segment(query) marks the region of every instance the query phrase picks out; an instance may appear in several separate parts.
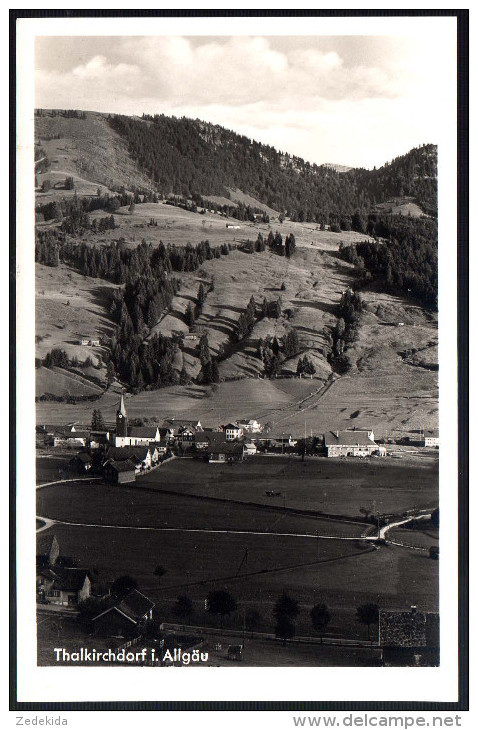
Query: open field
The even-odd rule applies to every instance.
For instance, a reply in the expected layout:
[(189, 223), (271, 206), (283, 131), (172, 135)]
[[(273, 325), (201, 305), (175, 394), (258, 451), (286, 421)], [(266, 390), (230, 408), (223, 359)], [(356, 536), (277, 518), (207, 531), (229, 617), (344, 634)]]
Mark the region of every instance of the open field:
[(75, 374), (58, 368), (50, 370), (43, 368), (36, 371), (36, 391), (37, 397), (48, 392), (57, 395), (82, 395), (101, 394), (101, 388), (93, 379), (104, 380), (103, 357), (106, 349), (101, 346), (86, 346), (78, 344), (81, 337), (99, 338), (112, 336), (114, 324), (108, 313), (112, 293), (116, 286), (107, 281), (83, 276), (62, 264), (58, 267), (54, 268), (36, 264), (35, 349), (36, 357), (43, 359), (53, 348), (62, 348), (70, 359), (76, 357), (81, 364), (90, 356), (95, 367), (81, 370), (81, 374)]
[[(134, 576), (143, 590), (155, 601), (169, 597), (172, 601), (183, 592), (198, 600), (203, 600), (209, 591), (220, 588), (228, 590), (244, 604), (261, 607), (261, 612), (270, 615), (273, 605), (283, 590), (290, 591), (305, 608), (320, 600), (332, 607), (353, 606), (372, 601), (384, 607), (406, 608), (411, 604), (430, 609), (438, 607), (438, 561), (431, 561), (425, 552), (412, 551), (402, 547), (362, 548), (354, 543), (304, 538), (249, 535), (146, 531), (57, 525), (52, 528), (59, 541), (62, 553), (76, 560), (80, 567), (92, 569), (99, 581), (109, 581), (126, 574)], [(168, 571), (160, 580), (152, 573), (159, 563)], [(238, 573), (247, 548), (247, 563)]]
[(415, 217), (428, 217), (419, 206), (415, 203), (413, 198), (407, 197), (398, 197), (384, 203), (379, 203), (374, 206), (374, 212), (385, 214), (401, 215)]
[[(138, 168), (130, 156), (125, 141), (107, 124), (104, 113), (87, 112), (87, 119), (82, 119), (44, 116), (35, 118), (35, 135), (45, 151), (52, 167), (44, 173), (37, 176), (41, 186), (43, 179), (49, 179), (53, 182), (63, 182), (66, 176), (74, 176), (77, 195), (96, 195), (98, 186), (105, 190), (113, 186), (125, 185), (150, 187), (150, 181)], [(67, 191), (59, 189), (37, 194), (38, 202), (57, 199), (59, 195), (73, 195), (75, 191)], [(59, 139), (51, 138), (60, 135)]]
[(146, 527), (152, 530), (192, 530), (196, 528), (206, 531), (247, 531), (260, 533), (301, 534), (314, 537), (317, 533), (322, 536), (360, 537), (366, 528), (365, 524), (318, 519), (284, 511), (280, 502), (275, 510), (264, 509), (257, 505), (234, 504), (230, 502), (214, 503), (198, 498), (193, 499), (181, 494), (169, 494), (144, 488), (139, 484), (120, 488), (98, 483), (81, 482), (47, 487), (39, 491), (37, 501), (38, 515), (62, 521), (85, 523), (93, 525), (115, 525), (121, 527)]
[[(314, 395), (324, 382), (316, 380), (278, 380), (246, 379), (221, 383), (217, 387), (187, 386), (173, 386), (155, 391), (146, 391), (134, 396), (127, 396), (126, 407), (130, 418), (146, 418), (160, 424), (165, 418), (199, 418), (204, 426), (212, 426), (240, 418), (256, 418), (262, 423), (271, 423), (274, 436), (291, 433), (299, 438), (305, 431), (316, 435), (328, 430), (357, 426), (373, 427), (376, 437), (416, 435), (417, 428), (435, 428), (438, 420), (438, 405), (434, 374), (426, 373), (422, 377), (431, 384), (415, 394), (403, 389), (404, 377), (391, 374), (363, 377), (349, 377), (338, 380), (324, 396)], [(85, 425), (91, 422), (92, 408), (100, 408), (105, 419), (113, 422), (118, 403), (119, 392), (117, 388), (106, 392), (98, 401), (74, 404), (45, 402), (37, 403), (37, 422), (62, 424), (74, 421)]]
[[(400, 513), (415, 506), (422, 508), (438, 506), (438, 460), (435, 456), (416, 464), (380, 459), (357, 460), (352, 458), (335, 460), (317, 457), (303, 461), (298, 457), (260, 455), (248, 458), (243, 464), (232, 467), (205, 463), (187, 459), (178, 459), (165, 463), (160, 469), (140, 477), (137, 482), (138, 487), (145, 486), (160, 490), (172, 490), (182, 493), (237, 500), (281, 508), (285, 500), (286, 507), (360, 518), (362, 508), (372, 512), (389, 513)], [(267, 497), (266, 491), (281, 491), (281, 498)], [(322, 533), (322, 525), (318, 524), (312, 531)]]

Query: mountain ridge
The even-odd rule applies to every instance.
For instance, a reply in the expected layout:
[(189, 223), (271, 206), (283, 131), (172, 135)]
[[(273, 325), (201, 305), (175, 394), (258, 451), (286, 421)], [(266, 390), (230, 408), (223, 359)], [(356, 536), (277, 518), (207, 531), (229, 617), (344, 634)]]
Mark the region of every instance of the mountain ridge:
[[(425, 145), (414, 149), (377, 169), (349, 168), (329, 163), (318, 165), (309, 163), (298, 157), (255, 141), (217, 125), (184, 117), (107, 115), (95, 112), (78, 112), (78, 126), (94, 118), (104, 129), (105, 136), (112, 133), (117, 135), (114, 145), (121, 145), (138, 170), (136, 177), (149, 182), (150, 187), (166, 196), (171, 193), (185, 197), (218, 195), (230, 198), (229, 188), (238, 189), (272, 209), (282, 211), (293, 220), (334, 224), (350, 217), (357, 209), (364, 213), (373, 212), (375, 206), (403, 196), (417, 205), (426, 214), (436, 217), (437, 201), (437, 149), (435, 145)], [(61, 135), (61, 117), (71, 112), (36, 110), (39, 142), (47, 130), (49, 120), (54, 119)]]

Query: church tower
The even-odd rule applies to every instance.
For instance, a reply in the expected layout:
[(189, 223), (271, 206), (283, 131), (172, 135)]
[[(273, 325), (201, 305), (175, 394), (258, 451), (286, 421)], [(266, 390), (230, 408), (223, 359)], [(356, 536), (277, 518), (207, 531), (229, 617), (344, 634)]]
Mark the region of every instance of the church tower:
[(128, 435), (128, 423), (126, 410), (124, 402), (124, 396), (122, 391), (118, 410), (116, 414), (116, 437), (124, 437)]

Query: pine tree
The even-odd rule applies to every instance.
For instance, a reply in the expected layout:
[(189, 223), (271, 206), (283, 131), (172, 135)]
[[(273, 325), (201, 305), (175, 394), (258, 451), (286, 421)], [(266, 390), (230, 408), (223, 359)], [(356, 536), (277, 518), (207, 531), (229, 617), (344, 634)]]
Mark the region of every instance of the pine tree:
[(104, 420), (100, 409), (94, 409), (93, 411), (91, 425), (91, 431), (104, 431), (106, 427), (105, 426)]
[(192, 327), (194, 325), (195, 319), (194, 312), (191, 303), (188, 303), (187, 307), (185, 311), (185, 321), (188, 326), (188, 327)]

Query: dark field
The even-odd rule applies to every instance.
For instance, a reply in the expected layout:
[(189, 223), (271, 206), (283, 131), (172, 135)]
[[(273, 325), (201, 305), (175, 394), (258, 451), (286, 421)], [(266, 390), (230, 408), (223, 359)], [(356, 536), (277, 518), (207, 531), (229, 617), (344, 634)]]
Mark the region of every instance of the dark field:
[[(422, 508), (436, 506), (438, 502), (438, 456), (434, 454), (419, 461), (391, 461), (388, 457), (381, 459), (329, 459), (317, 457), (302, 461), (300, 457), (260, 456), (249, 458), (242, 465), (228, 466), (203, 463), (185, 459), (168, 462), (159, 469), (140, 478), (138, 484), (185, 493), (224, 498), (269, 505), (276, 504), (283, 507), (284, 499), (287, 507), (355, 517), (361, 516), (361, 508), (374, 512), (398, 513), (414, 507)], [(265, 491), (281, 491), (281, 497), (267, 497)]]
[(47, 487), (39, 491), (37, 497), (37, 510), (39, 515), (69, 522), (78, 522), (90, 525), (130, 526), (169, 529), (227, 530), (272, 533), (295, 533), (313, 535), (331, 535), (347, 537), (361, 537), (367, 525), (363, 524), (319, 519), (313, 516), (296, 515), (283, 509), (282, 500), (276, 501), (273, 509), (266, 509), (258, 505), (235, 504), (230, 502), (214, 502), (195, 497), (164, 493), (140, 486), (135, 486), (112, 486), (101, 483), (76, 483)]

